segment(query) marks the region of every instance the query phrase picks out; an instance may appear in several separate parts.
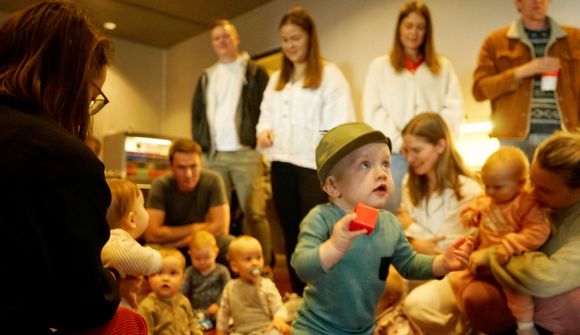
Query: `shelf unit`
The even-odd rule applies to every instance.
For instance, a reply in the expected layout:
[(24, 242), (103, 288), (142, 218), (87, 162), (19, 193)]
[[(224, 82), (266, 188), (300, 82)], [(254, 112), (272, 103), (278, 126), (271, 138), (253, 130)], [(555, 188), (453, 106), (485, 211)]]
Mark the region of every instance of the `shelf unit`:
[(169, 168), (168, 155), (169, 148), (173, 139), (168, 137), (149, 134), (124, 132), (105, 136), (104, 141), (103, 159), (106, 169), (106, 176), (112, 178), (125, 178), (134, 182), (142, 188), (148, 188), (152, 181), (159, 176), (167, 172)]

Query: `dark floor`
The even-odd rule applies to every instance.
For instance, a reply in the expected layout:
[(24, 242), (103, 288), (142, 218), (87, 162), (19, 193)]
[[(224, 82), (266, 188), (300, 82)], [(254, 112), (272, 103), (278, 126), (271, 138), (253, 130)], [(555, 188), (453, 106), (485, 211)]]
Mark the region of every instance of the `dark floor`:
[(290, 282), (288, 269), (286, 263), (286, 256), (282, 254), (276, 254), (276, 261), (275, 266), (273, 270), (274, 281), (283, 298), (286, 293), (291, 293), (292, 290)]
[(286, 293), (290, 293), (292, 292), (286, 260), (284, 239), (283, 234), (274, 206), (271, 196), (271, 192), (268, 186), (267, 193), (266, 215), (271, 229), (272, 250), (275, 254), (275, 266), (273, 270), (274, 280), (283, 298)]

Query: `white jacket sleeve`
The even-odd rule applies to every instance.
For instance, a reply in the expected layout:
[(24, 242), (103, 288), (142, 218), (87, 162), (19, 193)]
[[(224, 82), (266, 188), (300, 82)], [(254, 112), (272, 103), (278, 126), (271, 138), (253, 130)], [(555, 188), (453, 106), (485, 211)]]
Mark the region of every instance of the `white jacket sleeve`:
[(323, 109), (321, 115), (321, 129), (325, 130), (329, 130), (343, 123), (355, 121), (356, 119), (349, 85), (346, 79), (338, 67), (333, 64), (326, 64), (324, 75), (328, 77), (324, 78), (322, 85), (326, 85), (323, 89)]
[(277, 84), (280, 72), (277, 71), (270, 77), (267, 85), (263, 95), (262, 101), (260, 107), (260, 116), (258, 122), (256, 126), (256, 135), (265, 130), (273, 130), (272, 117), (271, 113), (276, 112), (273, 110), (276, 106), (272, 106), (272, 93), (274, 92), (276, 84)]
[(397, 154), (402, 144), (401, 135), (401, 129), (396, 125), (391, 116), (391, 111), (383, 104), (381, 88), (382, 88), (381, 82), (386, 79), (381, 77), (387, 74), (382, 67), (387, 66), (391, 66), (387, 62), (385, 57), (380, 57), (373, 60), (369, 66), (367, 73), (363, 94), (363, 121), (376, 129), (381, 131), (390, 138), (393, 144), (393, 151)]

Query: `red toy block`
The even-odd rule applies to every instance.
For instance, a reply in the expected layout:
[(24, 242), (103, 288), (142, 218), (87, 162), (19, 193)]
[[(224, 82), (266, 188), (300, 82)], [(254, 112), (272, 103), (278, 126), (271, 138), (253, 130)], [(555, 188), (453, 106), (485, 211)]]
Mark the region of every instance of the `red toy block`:
[(366, 229), (366, 235), (370, 235), (374, 229), (376, 224), (377, 218), (379, 213), (378, 209), (358, 203), (355, 208), (355, 213), (357, 214), (357, 218), (351, 221), (349, 225), (349, 230), (353, 231), (362, 229)]

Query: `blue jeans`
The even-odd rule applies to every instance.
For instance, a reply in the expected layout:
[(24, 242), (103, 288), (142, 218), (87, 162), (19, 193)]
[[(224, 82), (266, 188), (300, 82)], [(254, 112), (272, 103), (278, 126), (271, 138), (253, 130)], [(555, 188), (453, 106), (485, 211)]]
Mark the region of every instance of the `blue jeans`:
[(404, 157), (400, 154), (392, 154), (391, 159), (391, 173), (393, 180), (395, 189), (391, 199), (387, 204), (385, 208), (390, 211), (396, 215), (401, 203), (402, 193), (402, 181), (404, 177), (408, 170), (408, 164)]

